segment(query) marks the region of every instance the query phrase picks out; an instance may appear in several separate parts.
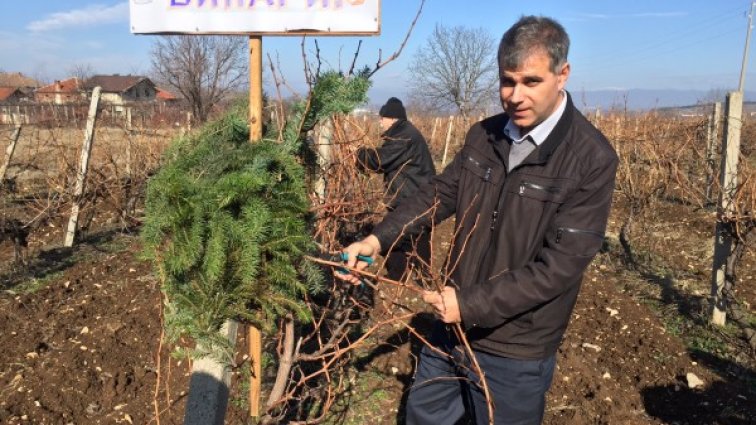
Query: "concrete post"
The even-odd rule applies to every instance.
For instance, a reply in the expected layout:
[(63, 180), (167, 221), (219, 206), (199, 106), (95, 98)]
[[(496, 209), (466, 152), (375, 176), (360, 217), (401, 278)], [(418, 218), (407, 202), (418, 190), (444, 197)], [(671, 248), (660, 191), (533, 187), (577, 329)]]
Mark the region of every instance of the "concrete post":
[(720, 180), (721, 184), (714, 245), (714, 255), (711, 292), (712, 300), (712, 323), (722, 326), (726, 323), (726, 315), (727, 299), (724, 290), (727, 285), (725, 272), (727, 260), (732, 252), (732, 236), (728, 229), (728, 222), (732, 220), (736, 212), (736, 194), (738, 182), (737, 177), (741, 138), (743, 98), (743, 92), (730, 92), (727, 97), (726, 110), (725, 136), (723, 143)]

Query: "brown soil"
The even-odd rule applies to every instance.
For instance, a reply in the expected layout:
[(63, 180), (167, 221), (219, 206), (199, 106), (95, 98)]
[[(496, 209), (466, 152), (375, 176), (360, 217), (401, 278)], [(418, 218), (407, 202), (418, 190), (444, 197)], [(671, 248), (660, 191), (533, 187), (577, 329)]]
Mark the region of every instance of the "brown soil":
[[(0, 297), (0, 424), (154, 424), (156, 400), (162, 425), (182, 423), (190, 364), (169, 358), (167, 346), (162, 348), (159, 368), (157, 354), (161, 338), (160, 295), (149, 264), (137, 259), (139, 244), (137, 237), (107, 231), (88, 238), (72, 250), (49, 247), (62, 238), (60, 226), (35, 236), (26, 272), (11, 272), (5, 259), (0, 273), (3, 283)], [(743, 425), (753, 423), (756, 401), (753, 353), (735, 343), (721, 347), (721, 356), (692, 348), (666, 324), (664, 309), (676, 310), (689, 321), (701, 321), (702, 297), (691, 297), (662, 277), (628, 271), (614, 250), (600, 254), (587, 273), (579, 301), (558, 358), (558, 367), (549, 396), (545, 424), (714, 424)], [(361, 353), (354, 372), (365, 380), (351, 392), (340, 423), (402, 423), (402, 399), (409, 384), (418, 343), (401, 328), (384, 329)], [(227, 418), (229, 424), (247, 423), (246, 411), (231, 401)], [(231, 399), (243, 399), (241, 369), (237, 371)], [(422, 331), (429, 324), (429, 315), (421, 312), (412, 324)], [(686, 376), (691, 372), (703, 381), (703, 388), (690, 389)], [(26, 296), (19, 291), (32, 281), (44, 287)], [(13, 249), (6, 243), (0, 246), (2, 258), (11, 259)], [(416, 299), (409, 297), (406, 303), (422, 308)], [(160, 375), (160, 387), (155, 395), (158, 371)]]

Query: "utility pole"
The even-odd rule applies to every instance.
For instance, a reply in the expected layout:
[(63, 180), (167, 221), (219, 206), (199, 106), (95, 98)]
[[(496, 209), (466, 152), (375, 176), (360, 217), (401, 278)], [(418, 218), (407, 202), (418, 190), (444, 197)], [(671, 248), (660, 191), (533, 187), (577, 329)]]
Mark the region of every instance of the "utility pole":
[(752, 0), (751, 6), (749, 14), (748, 21), (747, 36), (744, 51), (742, 64), (739, 83), (738, 91), (743, 92), (744, 90), (746, 70), (747, 64), (750, 45), (750, 40), (753, 27), (752, 23), (753, 19), (754, 9), (756, 6), (756, 0)]

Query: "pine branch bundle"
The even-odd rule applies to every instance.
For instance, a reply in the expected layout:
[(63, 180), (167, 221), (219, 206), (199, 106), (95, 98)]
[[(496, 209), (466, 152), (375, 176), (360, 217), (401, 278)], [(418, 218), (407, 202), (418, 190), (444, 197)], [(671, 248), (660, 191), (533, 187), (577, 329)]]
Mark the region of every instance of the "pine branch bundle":
[(166, 164), (148, 185), (145, 222), (142, 232), (145, 256), (153, 261), (160, 276), (166, 300), (165, 319), (166, 334), (174, 342), (187, 335), (206, 351), (183, 352), (183, 354), (213, 355), (230, 360), (231, 348), (218, 332), (223, 321), (233, 318), (252, 323), (270, 332), (279, 317), (292, 313), (301, 321), (312, 320), (303, 297), (322, 288), (322, 276), (317, 268), (302, 258), (316, 249), (310, 232), (312, 217), (309, 211), (305, 174), (297, 155), (303, 153), (303, 130), (335, 112), (346, 113), (365, 100), (369, 82), (361, 78), (346, 79), (335, 73), (326, 73), (315, 86), (310, 101), (295, 106), (283, 132), (284, 143), (276, 144), (274, 134), (250, 145), (246, 108), (237, 108), (218, 121), (207, 125), (199, 134), (177, 140), (166, 154)]

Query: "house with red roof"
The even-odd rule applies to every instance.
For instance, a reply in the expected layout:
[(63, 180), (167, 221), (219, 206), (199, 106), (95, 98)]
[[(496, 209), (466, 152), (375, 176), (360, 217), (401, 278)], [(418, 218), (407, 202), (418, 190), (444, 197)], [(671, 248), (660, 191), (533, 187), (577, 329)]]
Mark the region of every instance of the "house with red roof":
[(0, 87), (0, 104), (13, 104), (21, 102), (28, 100), (28, 96), (21, 88), (15, 87)]
[(170, 92), (164, 89), (157, 87), (156, 88), (157, 92), (156, 99), (161, 102), (166, 103), (174, 103), (180, 101), (178, 100), (180, 99)]
[(86, 93), (82, 81), (75, 77), (63, 80), (57, 80), (52, 84), (41, 87), (35, 91), (34, 96), (36, 101), (44, 103), (63, 104), (86, 102)]

